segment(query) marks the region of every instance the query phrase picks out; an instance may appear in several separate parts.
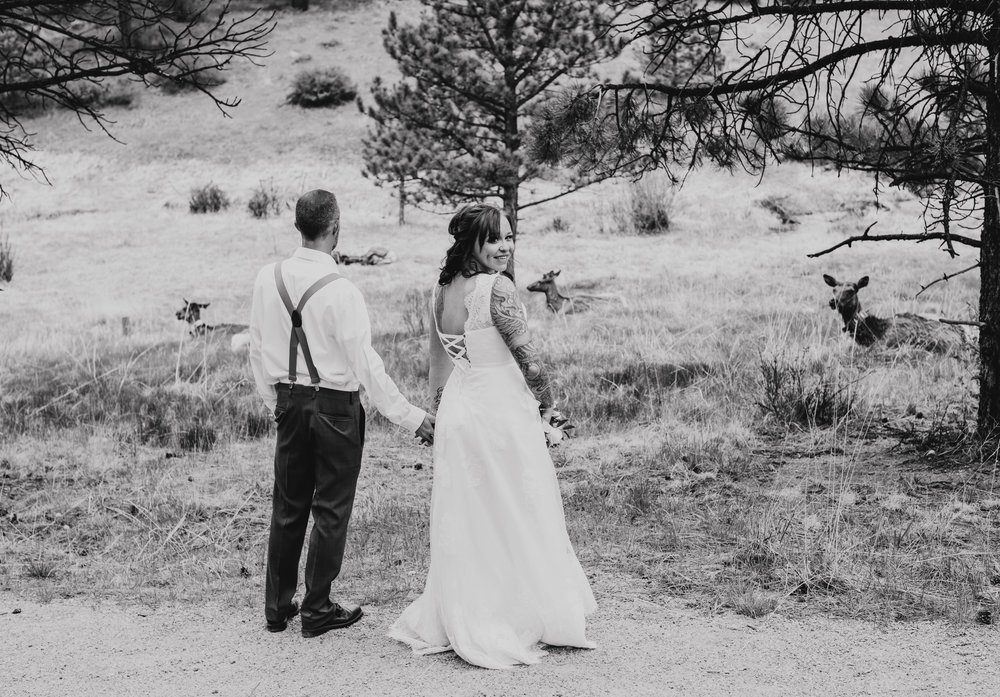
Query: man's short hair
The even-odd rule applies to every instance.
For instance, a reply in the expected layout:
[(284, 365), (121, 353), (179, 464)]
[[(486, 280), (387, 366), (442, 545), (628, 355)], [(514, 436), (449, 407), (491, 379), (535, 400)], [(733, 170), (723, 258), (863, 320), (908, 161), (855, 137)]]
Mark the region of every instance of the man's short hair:
[(340, 212), (336, 197), (333, 193), (318, 189), (306, 193), (298, 199), (295, 212), (295, 224), (302, 236), (309, 240), (314, 240), (324, 235), (329, 229), (331, 233), (339, 232)]

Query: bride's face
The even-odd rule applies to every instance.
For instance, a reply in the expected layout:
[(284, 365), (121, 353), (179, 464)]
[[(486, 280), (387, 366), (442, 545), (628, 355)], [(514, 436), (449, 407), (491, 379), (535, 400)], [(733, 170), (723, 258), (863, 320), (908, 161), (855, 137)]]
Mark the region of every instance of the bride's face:
[(481, 246), (477, 246), (473, 252), (474, 259), (483, 267), (498, 273), (506, 269), (511, 255), (514, 249), (514, 238), (510, 224), (505, 215), (500, 215), (500, 238), (492, 242), (487, 239)]

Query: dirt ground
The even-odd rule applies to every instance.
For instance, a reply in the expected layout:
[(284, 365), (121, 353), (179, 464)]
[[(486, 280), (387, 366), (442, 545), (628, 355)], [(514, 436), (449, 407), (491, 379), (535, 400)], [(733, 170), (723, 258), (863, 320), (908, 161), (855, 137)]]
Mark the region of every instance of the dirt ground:
[(604, 577), (596, 582), (600, 607), (589, 623), (589, 636), (600, 645), (596, 650), (553, 649), (541, 664), (507, 671), (490, 671), (469, 666), (450, 653), (422, 658), (384, 635), (402, 604), (368, 607), (362, 621), (350, 628), (308, 640), (301, 637), (296, 619), (283, 634), (267, 634), (257, 613), (246, 609), (231, 610), (219, 605), (166, 605), (155, 608), (76, 600), (59, 600), (43, 604), (0, 592), (0, 642), (4, 679), (0, 693), (6, 697), (172, 695), (268, 696), (273, 695), (455, 695), (482, 696), (707, 695), (991, 695), (1000, 688), (1000, 633), (993, 627), (914, 623), (880, 626), (862, 621), (819, 618), (789, 619), (776, 614), (757, 620), (731, 614), (710, 616), (673, 599), (654, 603)]

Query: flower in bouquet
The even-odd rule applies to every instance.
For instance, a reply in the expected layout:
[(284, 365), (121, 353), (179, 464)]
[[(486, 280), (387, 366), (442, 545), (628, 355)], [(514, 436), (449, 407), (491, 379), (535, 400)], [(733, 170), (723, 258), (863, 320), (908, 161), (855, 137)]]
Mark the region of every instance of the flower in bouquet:
[(571, 437), (574, 427), (565, 415), (558, 411), (553, 410), (548, 413), (547, 420), (543, 419), (543, 428), (548, 447), (554, 447), (567, 438)]

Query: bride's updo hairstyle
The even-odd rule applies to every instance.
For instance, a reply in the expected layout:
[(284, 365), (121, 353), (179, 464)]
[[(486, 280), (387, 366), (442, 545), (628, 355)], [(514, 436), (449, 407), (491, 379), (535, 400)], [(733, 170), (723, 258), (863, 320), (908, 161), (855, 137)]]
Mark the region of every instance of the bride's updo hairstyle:
[(488, 242), (497, 242), (500, 238), (500, 218), (503, 213), (498, 207), (483, 203), (467, 204), (459, 209), (450, 221), (448, 230), (454, 241), (447, 251), (439, 278), (439, 285), (447, 285), (459, 274), (469, 278), (477, 272), (470, 267), (469, 263), (476, 247)]

